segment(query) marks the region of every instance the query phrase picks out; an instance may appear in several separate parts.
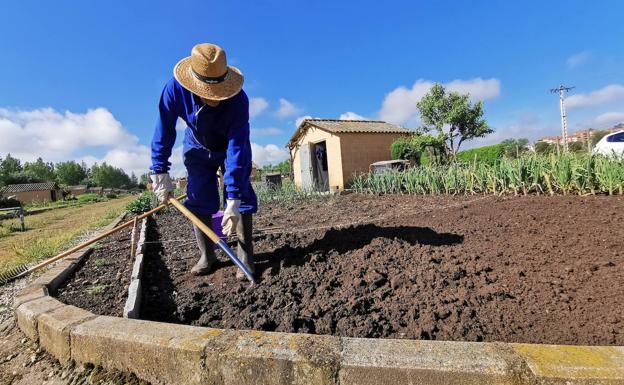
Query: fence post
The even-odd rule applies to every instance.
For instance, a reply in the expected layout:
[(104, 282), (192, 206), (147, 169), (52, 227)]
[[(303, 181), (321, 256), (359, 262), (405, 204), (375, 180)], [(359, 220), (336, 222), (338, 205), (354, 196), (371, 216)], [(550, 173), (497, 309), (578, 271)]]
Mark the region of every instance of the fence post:
[(23, 207), (20, 206), (19, 211), (20, 220), (21, 224), (21, 229), (23, 233), (25, 230), (25, 224), (24, 211)]

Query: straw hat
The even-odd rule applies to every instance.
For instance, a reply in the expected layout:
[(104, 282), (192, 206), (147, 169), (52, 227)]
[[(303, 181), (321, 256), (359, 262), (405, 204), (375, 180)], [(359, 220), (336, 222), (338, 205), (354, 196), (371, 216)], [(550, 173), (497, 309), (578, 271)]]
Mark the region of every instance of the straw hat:
[(235, 96), (242, 88), (243, 80), (243, 76), (239, 69), (235, 67), (227, 65), (225, 50), (215, 44), (203, 43), (194, 46), (190, 57), (187, 57), (179, 61), (174, 68), (174, 76), (179, 83), (185, 88), (195, 94), (203, 98), (213, 100), (224, 100)]

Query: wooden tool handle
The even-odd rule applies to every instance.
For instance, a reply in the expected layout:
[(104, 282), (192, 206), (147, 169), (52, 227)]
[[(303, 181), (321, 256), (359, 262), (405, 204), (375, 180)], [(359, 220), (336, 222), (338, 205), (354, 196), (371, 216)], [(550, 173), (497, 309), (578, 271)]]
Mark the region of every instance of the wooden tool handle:
[[(148, 211), (130, 220), (87, 241), (73, 247), (32, 267), (15, 277), (18, 278), (25, 276), (50, 264), (69, 255), (90, 245), (100, 240), (129, 226), (133, 225), (133, 223), (157, 212), (166, 207), (169, 204), (164, 203), (151, 210)], [(177, 198), (170, 198), (168, 202), (176, 202), (180, 204), (178, 200), (186, 198), (186, 193)]]
[(180, 202), (176, 200), (170, 200), (169, 203), (174, 206), (195, 225), (203, 232), (216, 244), (221, 240), (213, 230), (209, 227), (188, 209)]

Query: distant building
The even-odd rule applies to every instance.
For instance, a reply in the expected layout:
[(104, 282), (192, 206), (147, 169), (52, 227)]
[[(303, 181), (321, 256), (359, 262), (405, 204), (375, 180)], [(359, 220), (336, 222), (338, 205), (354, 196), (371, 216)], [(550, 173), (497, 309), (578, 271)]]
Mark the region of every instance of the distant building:
[(85, 193), (101, 195), (103, 194), (103, 187), (94, 186), (92, 187), (88, 187), (85, 192)]
[(397, 139), (410, 134), (410, 130), (381, 121), (354, 120), (312, 119), (305, 119), (301, 123), (288, 143), (292, 164), (294, 181), (297, 186), (305, 188), (316, 188), (322, 190), (342, 190), (352, 182), (354, 174), (368, 172), (371, 164), (380, 161), (391, 159), (390, 145)]
[(86, 185), (76, 185), (74, 186), (69, 186), (65, 189), (70, 193), (68, 194), (76, 197), (84, 194), (87, 192), (88, 186)]
[[(586, 130), (580, 130), (575, 132), (568, 135), (568, 143), (583, 142), (587, 142), (587, 140), (595, 135), (597, 131), (611, 133), (619, 131), (624, 129), (624, 123), (621, 123), (611, 128), (603, 129), (595, 129), (591, 128)], [(550, 144), (563, 144), (563, 140), (562, 136), (547, 136), (536, 141)]]
[(61, 194), (55, 182), (44, 182), (40, 183), (36, 183), (16, 184), (8, 185), (1, 191), (2, 197), (7, 198), (12, 197), (23, 203), (42, 202), (51, 202), (61, 198)]

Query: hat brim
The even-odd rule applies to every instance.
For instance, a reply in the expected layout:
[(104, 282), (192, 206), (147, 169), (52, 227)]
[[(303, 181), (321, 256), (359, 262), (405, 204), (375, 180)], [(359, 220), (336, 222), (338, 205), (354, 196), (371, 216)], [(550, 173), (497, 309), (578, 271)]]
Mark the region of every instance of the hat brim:
[(196, 78), (193, 74), (191, 68), (191, 57), (186, 57), (178, 62), (174, 68), (174, 77), (182, 86), (191, 92), (203, 98), (211, 100), (226, 100), (238, 94), (242, 88), (244, 77), (238, 68), (232, 66), (228, 66), (228, 72), (224, 80), (220, 83), (208, 84)]

